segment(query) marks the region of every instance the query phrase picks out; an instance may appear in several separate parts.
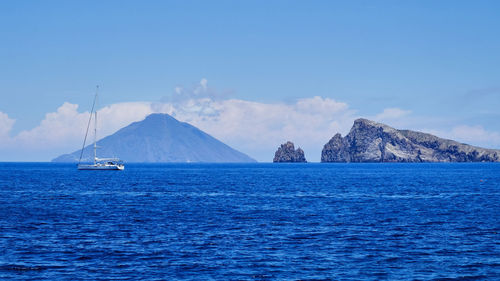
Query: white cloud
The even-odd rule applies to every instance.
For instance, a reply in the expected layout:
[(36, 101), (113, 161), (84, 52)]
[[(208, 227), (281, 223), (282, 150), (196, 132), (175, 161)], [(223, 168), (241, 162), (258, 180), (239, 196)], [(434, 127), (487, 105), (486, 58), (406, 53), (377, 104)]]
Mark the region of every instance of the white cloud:
[[(354, 118), (354, 112), (348, 108), (347, 104), (328, 98), (314, 97), (301, 99), (292, 104), (278, 103), (263, 103), (234, 99), (215, 101), (209, 98), (188, 99), (174, 103), (162, 103), (136, 102), (112, 104), (98, 110), (98, 136), (102, 138), (135, 121), (143, 120), (147, 115), (156, 112), (171, 114), (179, 120), (190, 123), (195, 126), (228, 144), (262, 161), (270, 161), (277, 146), (287, 140), (295, 141), (296, 145), (304, 148), (309, 158), (318, 162), (322, 146), (338, 131), (348, 132)], [(32, 150), (42, 150), (53, 149), (62, 154), (78, 148), (83, 140), (84, 135), (88, 120), (89, 112), (78, 112), (78, 105), (66, 102), (54, 112), (48, 113), (38, 126), (32, 129), (23, 131), (11, 139), (15, 141), (17, 148), (27, 147)]]
[(478, 125), (474, 126), (466, 125), (456, 125), (461, 121), (429, 116), (413, 116), (411, 111), (398, 108), (387, 108), (375, 116), (371, 117), (373, 120), (384, 123), (390, 126), (400, 129), (408, 129), (432, 134), (442, 138), (449, 139), (468, 144), (483, 147), (500, 149), (500, 133), (492, 131), (489, 131)]
[(180, 86), (175, 87), (173, 94), (163, 99), (175, 105), (178, 103), (183, 103), (188, 100), (192, 99), (197, 100), (201, 99), (220, 100), (225, 97), (227, 98), (227, 94), (221, 93), (212, 88), (208, 86), (208, 81), (206, 78), (202, 78), (199, 82), (187, 88)]
[(460, 142), (474, 145), (484, 147), (491, 148), (500, 149), (500, 133), (492, 131), (488, 131), (481, 126), (457, 125), (459, 126), (455, 126), (450, 130), (429, 130), (431, 133), (444, 138), (455, 140)]
[[(317, 96), (309, 98), (299, 99), (293, 103), (266, 103), (249, 101), (238, 99), (224, 99), (216, 98), (215, 92), (209, 89), (207, 79), (203, 79), (191, 89), (176, 87), (174, 97), (167, 102), (132, 102), (112, 104), (98, 110), (98, 137), (102, 138), (135, 121), (139, 121), (152, 113), (168, 113), (181, 121), (190, 123), (233, 147), (261, 161), (271, 161), (275, 151), (280, 144), (288, 140), (303, 148), (309, 161), (319, 161), (322, 147), (337, 131), (344, 135), (349, 131), (356, 116), (356, 112), (349, 108), (348, 104), (331, 99)], [(78, 112), (78, 105), (66, 102), (54, 112), (48, 113), (38, 126), (32, 129), (23, 131), (15, 136), (8, 136), (15, 121), (0, 111), (0, 143), (5, 148), (8, 143), (12, 151), (34, 151), (52, 157), (79, 149), (83, 140), (90, 112)], [(500, 147), (500, 133), (487, 131), (478, 126), (457, 126), (450, 130), (420, 130), (422, 131), (476, 145), (491, 147)], [(369, 118), (399, 128), (420, 128), (431, 123), (428, 119), (412, 116), (410, 111), (397, 108), (386, 108), (381, 113)]]
[(385, 122), (393, 120), (396, 120), (400, 118), (408, 116), (411, 112), (411, 111), (398, 108), (386, 108), (380, 113), (376, 115), (373, 119), (378, 122)]
[(148, 102), (129, 102), (125, 103), (119, 103), (110, 105), (105, 107), (98, 110), (98, 128), (98, 132), (101, 136), (105, 136), (109, 135), (113, 133), (119, 129), (133, 122), (138, 121), (144, 119), (148, 115), (154, 112), (152, 108), (152, 103)]
[(88, 118), (88, 113), (77, 113), (78, 105), (65, 102), (63, 105), (58, 108), (56, 112), (47, 113), (44, 118), (38, 126), (30, 130), (21, 131), (18, 135), (14, 137), (15, 141), (31, 147), (36, 146), (46, 147), (48, 146), (52, 147), (57, 146), (69, 139), (73, 139), (82, 135), (82, 127)]
[(484, 142), (489, 141), (500, 142), (500, 134), (496, 132), (491, 132), (486, 130), (481, 126), (474, 126), (460, 125), (462, 126), (457, 126), (453, 128), (452, 132), (454, 136), (461, 139), (468, 140), (475, 142)]
[(178, 119), (192, 124), (234, 147), (251, 155), (262, 161), (270, 161), (277, 146), (285, 141), (290, 140), (303, 148), (310, 160), (319, 161), (321, 149), (326, 142), (337, 132), (347, 133), (354, 119), (354, 111), (349, 109), (348, 105), (329, 98), (314, 97), (301, 99), (292, 104), (278, 103), (263, 103), (234, 99), (215, 101), (208, 99), (190, 99), (176, 105), (164, 104), (169, 110), (157, 110), (161, 112), (170, 113)]
[(6, 113), (0, 112), (0, 144), (5, 144), (8, 140), (9, 142), (9, 134), (15, 122), (15, 120), (10, 118), (9, 117)]
[(200, 82), (200, 86), (201, 86), (203, 90), (207, 90), (208, 84), (208, 80), (206, 78), (202, 78)]
[(408, 129), (428, 133), (442, 138), (449, 139), (476, 146), (500, 149), (500, 133), (493, 131), (486, 130), (482, 126), (476, 125), (472, 126), (468, 125), (459, 125), (460, 121), (456, 120), (439, 117), (425, 116), (415, 116), (411, 114), (411, 111), (402, 110), (397, 108), (388, 108), (381, 113), (371, 118), (379, 122), (382, 122), (392, 127), (399, 129)]
[(387, 108), (372, 118), (376, 121), (385, 123), (390, 126), (400, 129), (409, 129), (432, 134), (442, 138), (450, 139), (460, 142), (482, 147), (495, 148), (500, 148), (500, 133), (492, 131), (489, 131), (478, 125), (474, 126), (466, 125), (456, 125), (459, 121), (450, 119), (425, 116), (413, 116), (411, 111), (398, 108)]
[[(67, 149), (77, 147), (83, 139), (89, 118), (89, 112), (78, 112), (78, 105), (66, 102), (58, 108), (56, 112), (47, 113), (45, 117), (38, 126), (32, 129), (23, 131), (11, 139), (20, 146), (28, 147), (32, 149), (63, 148)], [(143, 102), (136, 102), (132, 103), (121, 103), (110, 105), (98, 110), (98, 137), (103, 137), (110, 134), (134, 121), (137, 121), (152, 113), (151, 103)]]

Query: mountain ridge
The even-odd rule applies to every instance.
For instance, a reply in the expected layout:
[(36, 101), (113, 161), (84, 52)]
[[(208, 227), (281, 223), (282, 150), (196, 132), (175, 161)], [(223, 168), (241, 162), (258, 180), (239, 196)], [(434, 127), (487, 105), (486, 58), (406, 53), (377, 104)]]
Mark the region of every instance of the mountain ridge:
[(500, 162), (500, 150), (483, 148), (470, 145), (447, 139), (442, 138), (426, 133), (409, 130), (399, 130), (384, 124), (362, 118), (355, 120), (353, 126), (348, 134), (344, 137), (337, 133), (323, 147), (321, 158), (321, 162)]

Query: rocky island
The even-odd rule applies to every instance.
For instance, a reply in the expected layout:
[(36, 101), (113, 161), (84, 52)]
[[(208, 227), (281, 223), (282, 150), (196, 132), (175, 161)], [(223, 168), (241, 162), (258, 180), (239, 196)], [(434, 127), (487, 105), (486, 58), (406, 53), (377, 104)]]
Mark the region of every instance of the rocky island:
[(349, 133), (344, 137), (337, 133), (324, 146), (321, 157), (321, 162), (500, 162), (500, 150), (482, 148), (460, 143), (452, 140), (443, 139), (430, 134), (407, 130), (398, 130), (386, 125), (365, 119), (356, 119)]
[(294, 144), (289, 141), (284, 144), (281, 145), (275, 153), (274, 157), (273, 162), (280, 162), (299, 163), (303, 163), (307, 162), (305, 158), (304, 152), (300, 147), (295, 150)]

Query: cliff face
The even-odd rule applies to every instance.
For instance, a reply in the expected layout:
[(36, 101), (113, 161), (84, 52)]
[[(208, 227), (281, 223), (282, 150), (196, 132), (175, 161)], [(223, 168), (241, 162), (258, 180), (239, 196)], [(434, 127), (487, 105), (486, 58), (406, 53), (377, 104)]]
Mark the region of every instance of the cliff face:
[(301, 148), (297, 148), (297, 150), (295, 150), (294, 145), (292, 142), (288, 141), (287, 143), (281, 145), (275, 153), (275, 158), (274, 156), (273, 162), (306, 162), (305, 155), (304, 157), (304, 152)]
[(500, 162), (500, 150), (486, 149), (460, 143), (450, 140), (440, 138), (429, 134), (407, 130), (398, 130), (383, 124), (365, 119), (357, 119), (347, 136), (343, 137), (338, 133), (324, 146), (321, 157), (321, 162)]

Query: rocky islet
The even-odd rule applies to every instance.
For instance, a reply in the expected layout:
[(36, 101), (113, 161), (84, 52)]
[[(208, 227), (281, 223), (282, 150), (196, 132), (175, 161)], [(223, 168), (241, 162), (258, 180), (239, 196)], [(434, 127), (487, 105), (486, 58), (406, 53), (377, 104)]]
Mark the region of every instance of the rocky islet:
[(293, 143), (289, 141), (285, 143), (280, 145), (280, 146), (276, 152), (274, 157), (273, 162), (278, 163), (288, 162), (289, 163), (303, 163), (307, 162), (305, 157), (304, 152), (300, 147), (296, 149), (295, 148)]

